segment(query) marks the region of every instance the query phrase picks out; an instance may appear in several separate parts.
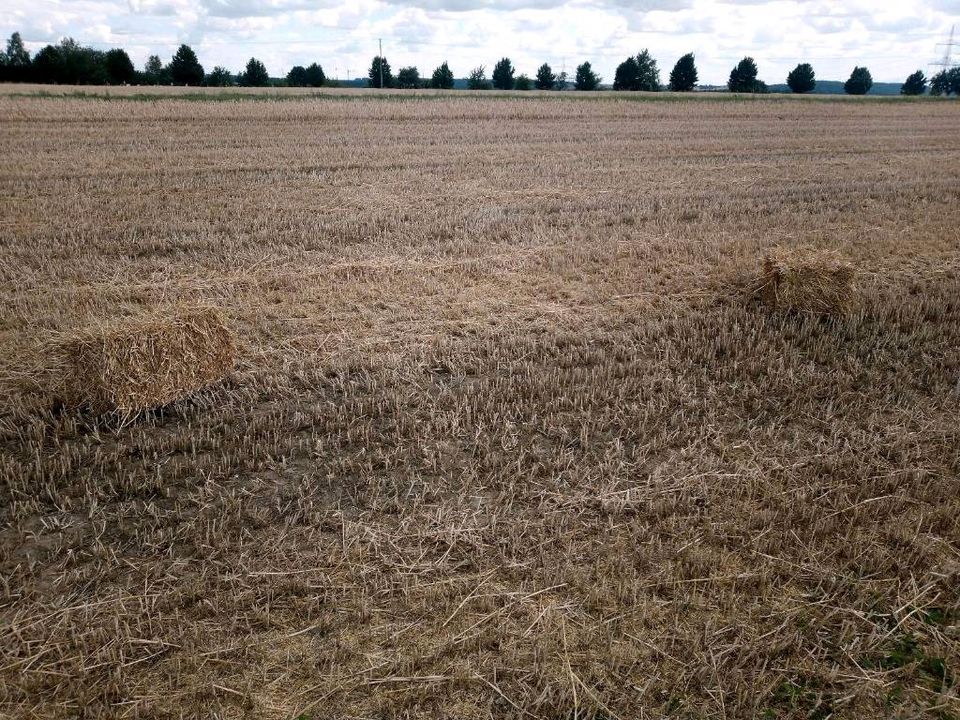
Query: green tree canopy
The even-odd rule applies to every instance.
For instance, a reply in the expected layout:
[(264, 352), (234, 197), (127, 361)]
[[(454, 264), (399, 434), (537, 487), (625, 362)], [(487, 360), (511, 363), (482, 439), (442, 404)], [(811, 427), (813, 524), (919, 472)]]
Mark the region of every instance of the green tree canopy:
[(901, 88), (901, 94), (911, 96), (921, 95), (925, 93), (927, 88), (927, 78), (922, 70), (917, 70), (908, 77)]
[(107, 84), (108, 78), (105, 63), (105, 53), (81, 45), (71, 38), (65, 38), (56, 46), (49, 45), (40, 50), (34, 58), (31, 67), (31, 74), (36, 82), (78, 85), (79, 84)]
[(670, 80), (669, 84), (670, 90), (677, 92), (688, 92), (693, 90), (698, 81), (698, 73), (695, 62), (695, 58), (693, 53), (688, 53), (679, 58), (670, 74)]
[(14, 32), (8, 40), (5, 53), (0, 53), (0, 81), (22, 82), (29, 79), (31, 63), (29, 52), (25, 48), (19, 32)]
[(553, 72), (549, 64), (544, 63), (537, 69), (536, 76), (535, 85), (538, 90), (553, 90), (557, 82), (557, 76)]
[(454, 86), (454, 77), (446, 60), (442, 64), (435, 69), (431, 77), (430, 86), (435, 89), (452, 89)]
[(292, 87), (304, 87), (308, 86), (306, 68), (300, 65), (296, 65), (291, 68), (286, 77), (286, 85)]
[(193, 50), (187, 44), (182, 44), (174, 55), (168, 67), (169, 77), (172, 82), (179, 85), (201, 85), (204, 79), (204, 70)]
[(960, 68), (953, 68), (949, 70), (942, 70), (932, 77), (930, 81), (930, 91), (932, 95), (938, 96), (955, 94), (960, 96)]
[(436, 68), (433, 72), (430, 83), (431, 88), (438, 89), (452, 89), (454, 86), (454, 77), (446, 60), (441, 65)]
[(745, 57), (734, 67), (730, 74), (727, 85), (730, 92), (743, 93), (754, 93), (766, 91), (766, 85), (757, 79), (758, 69), (756, 64), (752, 57)]
[(205, 78), (205, 85), (212, 87), (226, 87), (234, 85), (234, 77), (227, 68), (220, 66), (216, 66), (210, 74)]
[(20, 32), (14, 32), (8, 40), (5, 53), (5, 61), (8, 66), (21, 67), (27, 67), (30, 63), (30, 57), (29, 53), (24, 46)]
[(166, 71), (158, 55), (151, 55), (145, 63), (143, 77), (144, 82), (151, 85), (165, 84), (170, 81), (166, 76)]
[(388, 88), (393, 86), (394, 82), (389, 62), (385, 57), (375, 56), (368, 72), (368, 86), (374, 88)]
[(576, 68), (575, 85), (575, 90), (588, 91), (596, 90), (600, 83), (601, 78), (597, 74), (593, 72), (590, 62), (584, 62)]
[(489, 90), (492, 86), (488, 79), (487, 79), (484, 66), (479, 66), (471, 71), (468, 78), (468, 88), (472, 90)]
[(493, 86), (497, 89), (504, 90), (509, 90), (514, 88), (514, 68), (509, 58), (504, 57), (496, 63), (492, 75)]
[(53, 45), (47, 45), (39, 50), (33, 58), (31, 67), (33, 80), (39, 83), (55, 83), (61, 81), (63, 73), (63, 60), (61, 52), (59, 48)]
[(415, 89), (421, 87), (421, 81), (418, 69), (413, 66), (400, 69), (397, 76), (397, 87), (405, 89)]
[(867, 68), (856, 66), (852, 72), (850, 78), (844, 83), (844, 90), (847, 94), (856, 95), (864, 95), (868, 93), (872, 87), (873, 83), (871, 74)]
[(117, 48), (106, 51), (104, 58), (105, 68), (109, 83), (115, 85), (136, 83), (137, 74), (133, 64), (125, 50)]
[(270, 80), (268, 72), (264, 64), (258, 59), (251, 57), (248, 61), (244, 70), (239, 77), (240, 84), (251, 87), (263, 87), (270, 85)]
[(816, 80), (814, 71), (812, 67), (809, 63), (800, 63), (787, 75), (787, 84), (793, 93), (802, 94), (812, 92), (816, 86)]
[(644, 49), (635, 57), (628, 58), (616, 68), (613, 89), (618, 90), (643, 91), (658, 91), (660, 87), (659, 71), (656, 60), (652, 57), (648, 50)]
[(305, 68), (305, 85), (313, 88), (321, 87), (326, 84), (326, 77), (322, 67), (318, 63), (314, 62)]
[(529, 77), (525, 74), (520, 74), (516, 79), (514, 85), (514, 89), (522, 91), (528, 91), (532, 89), (533, 83)]

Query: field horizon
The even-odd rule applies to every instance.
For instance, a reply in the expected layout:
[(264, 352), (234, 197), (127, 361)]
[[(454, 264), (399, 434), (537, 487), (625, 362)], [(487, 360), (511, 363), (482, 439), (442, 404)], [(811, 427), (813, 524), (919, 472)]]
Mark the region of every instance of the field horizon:
[[(398, 92), (331, 91), (323, 97), (196, 102), (163, 87), (149, 103), (5, 87), (0, 95), (0, 436), (0, 714), (10, 717), (416, 718), (586, 720), (648, 718), (957, 718), (960, 714), (960, 193), (960, 114), (956, 102), (771, 96), (740, 102), (679, 102), (673, 97), (555, 100), (553, 96)], [(215, 307), (236, 339), (238, 360), (226, 379), (180, 401), (118, 421), (63, 405), (50, 387), (52, 343), (63, 337), (198, 306)], [(825, 314), (770, 307), (752, 291), (768, 257), (780, 251), (835, 254), (856, 273), (843, 307)], [(145, 88), (110, 88), (133, 97)]]
[(429, 89), (371, 88), (345, 84), (320, 87), (251, 87), (235, 86), (221, 87), (166, 85), (67, 85), (24, 83), (0, 83), (0, 95), (15, 98), (44, 97), (64, 97), (103, 100), (107, 99), (148, 100), (158, 99), (229, 100), (268, 99), (273, 100), (362, 98), (368, 100), (429, 98), (433, 99), (460, 98), (487, 101), (506, 98), (523, 100), (548, 99), (578, 102), (600, 101), (607, 102), (710, 102), (769, 102), (783, 100), (790, 102), (842, 102), (949, 103), (957, 100), (949, 96), (883, 94), (849, 95), (834, 92), (797, 94), (786, 92), (755, 93), (734, 93), (712, 90), (698, 90), (690, 92), (674, 92), (614, 91), (607, 89), (592, 91), (560, 90), (507, 90)]

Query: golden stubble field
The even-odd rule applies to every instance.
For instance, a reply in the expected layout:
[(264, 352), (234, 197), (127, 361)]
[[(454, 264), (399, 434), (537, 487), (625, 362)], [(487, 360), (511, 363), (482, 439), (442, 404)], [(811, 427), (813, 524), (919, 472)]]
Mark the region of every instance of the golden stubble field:
[[(442, 718), (956, 718), (960, 712), (960, 109), (956, 102), (690, 101), (406, 95), (382, 98), (358, 92), (307, 99), (141, 100), (0, 96), (0, 714), (11, 717)], [(239, 340), (240, 359), (229, 379), (194, 398), (118, 427), (52, 405), (41, 381), (46, 345), (61, 332), (197, 302), (220, 307)], [(853, 311), (832, 319), (775, 312), (749, 300), (742, 288), (770, 249), (803, 246), (837, 250), (858, 269), (858, 300)]]

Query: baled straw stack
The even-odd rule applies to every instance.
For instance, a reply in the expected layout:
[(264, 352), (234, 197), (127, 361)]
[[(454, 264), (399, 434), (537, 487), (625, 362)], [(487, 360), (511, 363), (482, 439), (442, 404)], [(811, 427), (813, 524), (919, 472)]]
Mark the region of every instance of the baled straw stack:
[(142, 320), (126, 322), (107, 327), (86, 329), (57, 343), (54, 348), (60, 394), (66, 406), (88, 408), (98, 414), (111, 412), (126, 415), (169, 404), (222, 379), (233, 367), (236, 351), (233, 335), (216, 309), (206, 307), (176, 309), (165, 315), (158, 313)]
[(807, 247), (793, 249), (779, 248), (772, 251), (764, 258), (763, 267), (756, 286), (756, 293), (762, 302), (775, 309), (811, 314), (828, 315), (841, 314), (851, 308), (856, 297), (854, 268), (835, 252)]

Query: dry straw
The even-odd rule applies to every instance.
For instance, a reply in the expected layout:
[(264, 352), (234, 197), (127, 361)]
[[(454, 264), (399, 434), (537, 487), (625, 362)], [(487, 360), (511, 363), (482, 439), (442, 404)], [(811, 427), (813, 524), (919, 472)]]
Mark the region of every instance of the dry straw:
[(766, 304), (776, 309), (815, 314), (840, 314), (849, 310), (853, 304), (856, 296), (854, 268), (836, 252), (808, 247), (790, 248), (777, 248), (765, 256), (761, 273), (756, 286), (756, 295)]
[(146, 318), (105, 327), (88, 328), (55, 343), (53, 355), (59, 393), (67, 406), (88, 408), (94, 412), (128, 414), (169, 404), (222, 379), (233, 367), (236, 351), (233, 336), (218, 310), (208, 307), (178, 308), (165, 315), (157, 313)]

